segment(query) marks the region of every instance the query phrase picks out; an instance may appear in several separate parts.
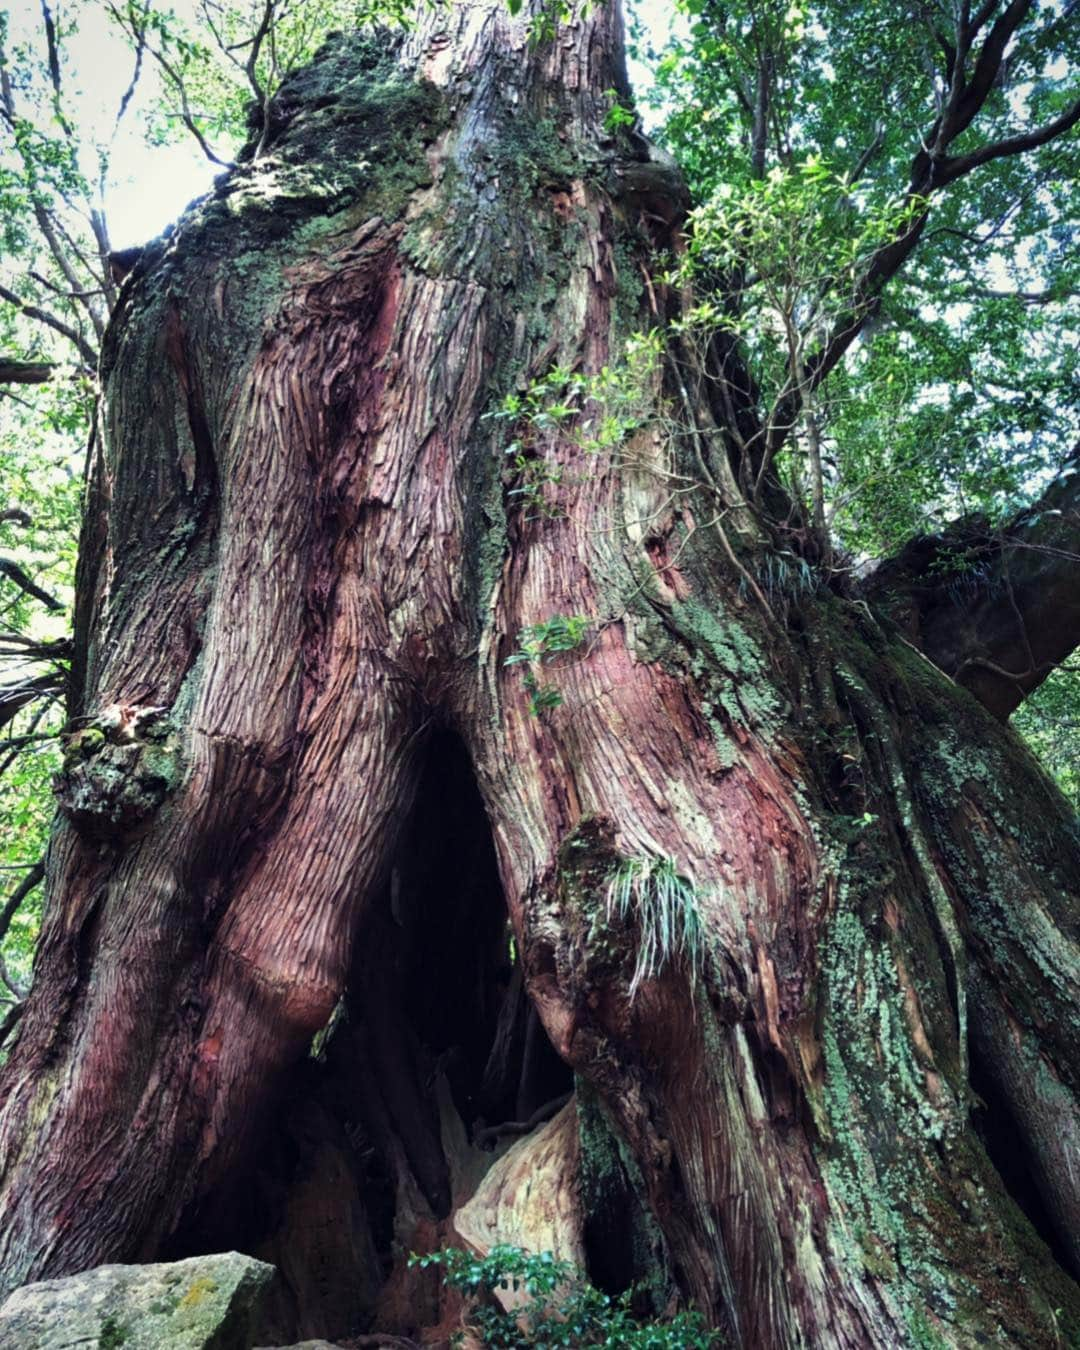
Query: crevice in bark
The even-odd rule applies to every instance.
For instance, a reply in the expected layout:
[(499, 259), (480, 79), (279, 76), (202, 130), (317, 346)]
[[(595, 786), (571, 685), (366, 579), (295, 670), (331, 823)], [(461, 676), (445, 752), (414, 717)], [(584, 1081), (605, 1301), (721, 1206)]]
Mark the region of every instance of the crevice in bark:
[[(572, 1071), (558, 1058), (524, 990), (484, 806), (464, 747), (454, 734), (440, 730), (430, 735), (412, 804), (384, 887), (359, 931), (348, 986), (327, 1032), (316, 1037), (310, 1055), (289, 1075), (245, 1168), (169, 1243), (169, 1257), (232, 1246), (272, 1261), (280, 1270), (263, 1331), (267, 1337), (340, 1336), (382, 1328), (404, 1333), (438, 1320), (438, 1306), (417, 1295), (418, 1279), (405, 1270), (402, 1252), (455, 1239), (447, 1224), (455, 1206), (466, 1200), (482, 1174), (523, 1132), (514, 1125), (536, 1113), (538, 1129), (573, 1088)], [(616, 1281), (621, 1289), (641, 1276), (641, 1268), (628, 1268)], [(412, 1301), (413, 1325), (404, 1324), (401, 1304)]]
[(594, 1286), (615, 1297), (635, 1285), (634, 1311), (647, 1317), (661, 1314), (675, 1286), (662, 1235), (644, 1200), (644, 1183), (635, 1162), (627, 1155), (598, 1098), (583, 1079), (576, 1084), (581, 1148), (581, 1190), (584, 1215), (583, 1235), (587, 1273)]
[[(524, 991), (509, 927), (493, 844), (480, 795), (463, 745), (449, 732), (436, 732), (430, 741), (411, 816), (398, 849), (383, 910), (396, 965), (395, 978), (403, 1014), (398, 1027), (446, 1079), (456, 1112), (470, 1131), (524, 1118), (573, 1087), (570, 1070), (558, 1059)], [(354, 996), (369, 1001), (374, 982), (361, 934)]]
[(1062, 1268), (1068, 1270), (1071, 1264), (1070, 1254), (1061, 1239), (1033, 1169), (1033, 1159), (1028, 1139), (1018, 1123), (1004, 1095), (998, 1087), (982, 1056), (977, 1053), (972, 1055), (970, 1084), (980, 1103), (972, 1113), (972, 1123), (1006, 1190)]

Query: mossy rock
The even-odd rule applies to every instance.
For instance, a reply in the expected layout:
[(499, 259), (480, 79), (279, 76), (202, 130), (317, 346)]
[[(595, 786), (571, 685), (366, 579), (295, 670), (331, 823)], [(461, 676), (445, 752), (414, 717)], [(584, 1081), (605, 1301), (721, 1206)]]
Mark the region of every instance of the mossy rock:
[(154, 1350), (250, 1350), (263, 1294), (275, 1273), (272, 1266), (235, 1252), (160, 1264), (104, 1266), (69, 1277), (28, 1285), (14, 1292), (0, 1308), (0, 1350)]

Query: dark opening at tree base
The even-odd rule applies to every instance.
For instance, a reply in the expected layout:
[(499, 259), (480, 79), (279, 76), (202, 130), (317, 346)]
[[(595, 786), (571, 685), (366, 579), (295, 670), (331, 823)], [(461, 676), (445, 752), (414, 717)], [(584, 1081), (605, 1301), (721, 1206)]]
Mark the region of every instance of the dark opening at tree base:
[[(433, 1232), (467, 1196), (459, 1193), (462, 1175), (478, 1181), (488, 1163), (477, 1159), (479, 1148), (493, 1161), (535, 1115), (541, 1123), (573, 1089), (573, 1073), (557, 1056), (525, 992), (483, 805), (465, 749), (456, 736), (439, 730), (431, 736), (416, 793), (382, 892), (359, 933), (349, 985), (327, 1029), (315, 1038), (308, 1058), (294, 1068), (266, 1122), (247, 1169), (194, 1214), (169, 1245), (169, 1257), (234, 1247), (271, 1261), (281, 1272), (272, 1297), (265, 1336), (345, 1336), (383, 1325), (384, 1289), (416, 1224)], [(439, 1319), (434, 1295), (430, 1307), (413, 1308), (418, 1324)]]

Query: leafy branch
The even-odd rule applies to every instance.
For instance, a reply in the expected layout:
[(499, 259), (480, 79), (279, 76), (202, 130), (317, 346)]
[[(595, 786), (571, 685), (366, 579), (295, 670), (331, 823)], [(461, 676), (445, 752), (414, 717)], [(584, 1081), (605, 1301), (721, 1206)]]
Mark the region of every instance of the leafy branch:
[(570, 616), (555, 615), (544, 622), (524, 628), (518, 634), (519, 649), (504, 660), (504, 666), (523, 665), (523, 684), (529, 696), (529, 713), (535, 717), (562, 704), (563, 698), (556, 685), (542, 682), (534, 667), (539, 668), (556, 656), (573, 650), (580, 645), (589, 629), (591, 622), (587, 617), (578, 615)]

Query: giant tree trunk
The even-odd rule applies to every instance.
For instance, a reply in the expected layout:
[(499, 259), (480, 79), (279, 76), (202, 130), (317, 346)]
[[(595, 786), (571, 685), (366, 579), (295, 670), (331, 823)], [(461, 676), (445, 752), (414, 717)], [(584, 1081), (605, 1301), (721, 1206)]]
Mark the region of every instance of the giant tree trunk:
[[(678, 301), (650, 276), (651, 259), (678, 241), (679, 183), (642, 141), (605, 132), (606, 89), (625, 90), (618, 12), (605, 4), (535, 49), (498, 0), (474, 0), (428, 18), (406, 40), (338, 38), (281, 92), (266, 156), (233, 172), (131, 274), (107, 343), (104, 448), (95, 470), (80, 581), (80, 732), (67, 754), (34, 991), (4, 1076), (0, 1249), (6, 1286), (97, 1264), (237, 1241), (277, 1256), (307, 1334), (418, 1321), (424, 1308), (391, 1251), (443, 1240), (482, 1180), (500, 1120), (544, 1120), (573, 1086), (574, 1100), (542, 1135), (554, 1234), (610, 1288), (646, 1278), (657, 1310), (676, 1292), (744, 1346), (1065, 1345), (1078, 1326), (1077, 1268), (1077, 832), (1066, 808), (1012, 735), (869, 608), (763, 564), (767, 540), (744, 509), (686, 367), (654, 375), (655, 416), (615, 452), (588, 457), (570, 437), (527, 428), (527, 452), (547, 467), (526, 494), (504, 450), (514, 431), (486, 414), (555, 364), (592, 374)], [(648, 913), (610, 913), (607, 895), (621, 877), (643, 905), (661, 894), (701, 917), (701, 950), (659, 962), (632, 990)], [(561, 614), (590, 620), (578, 648), (531, 667), (541, 707), (513, 655), (520, 630)]]

